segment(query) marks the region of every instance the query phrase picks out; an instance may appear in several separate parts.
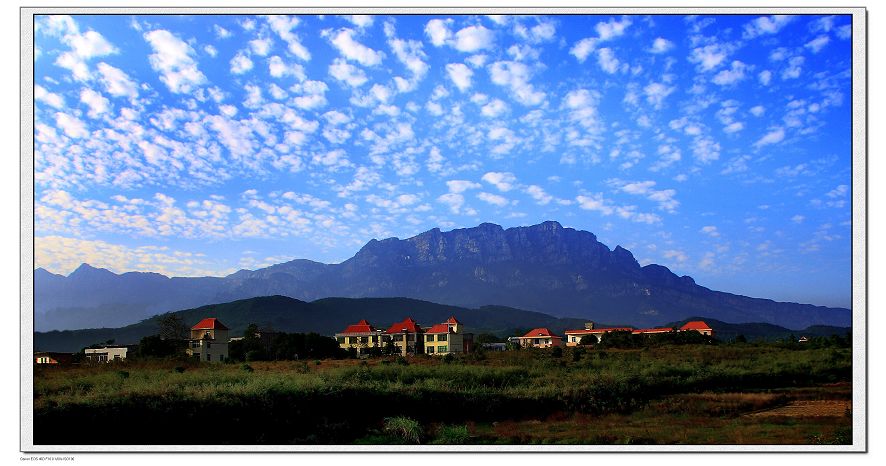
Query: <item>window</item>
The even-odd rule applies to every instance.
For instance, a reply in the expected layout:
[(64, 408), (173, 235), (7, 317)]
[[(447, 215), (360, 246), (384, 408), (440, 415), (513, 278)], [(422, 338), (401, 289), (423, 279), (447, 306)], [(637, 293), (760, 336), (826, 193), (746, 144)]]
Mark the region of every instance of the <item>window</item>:
[(447, 353), (448, 351), (448, 345), (443, 345), (445, 346), (440, 346), (437, 348), (437, 352), (440, 353)]
[(377, 343), (378, 341), (378, 336), (371, 336), (371, 342), (373, 343)]
[(447, 341), (447, 335), (445, 334), (440, 334), (438, 337), (438, 341)]
[(359, 339), (361, 344), (365, 344), (368, 343), (368, 337), (360, 337)]
[(206, 356), (206, 361), (211, 361), (211, 354), (207, 353)]
[(407, 334), (407, 341), (415, 341), (416, 334)]
[(225, 357), (224, 354), (220, 354), (222, 355), (219, 355), (219, 361), (224, 361)]
[(206, 347), (208, 350), (211, 346), (211, 342), (207, 341), (206, 346)]
[(427, 349), (426, 350), (427, 354), (433, 354), (434, 352), (434, 348), (433, 346), (429, 346), (425, 348)]
[(427, 335), (427, 341), (429, 342), (433, 342), (434, 340), (434, 335)]
[(337, 340), (339, 344), (345, 344), (345, 337), (336, 337), (336, 341)]
[(403, 340), (403, 335), (399, 334), (395, 334), (397, 335), (393, 335), (393, 341), (398, 342), (402, 342)]

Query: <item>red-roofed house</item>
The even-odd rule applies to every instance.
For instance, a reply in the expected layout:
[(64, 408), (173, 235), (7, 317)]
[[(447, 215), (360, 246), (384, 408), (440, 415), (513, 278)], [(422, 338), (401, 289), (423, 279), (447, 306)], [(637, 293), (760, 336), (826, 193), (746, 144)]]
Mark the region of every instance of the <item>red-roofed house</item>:
[(680, 329), (680, 331), (696, 331), (704, 335), (713, 337), (714, 333), (713, 329), (707, 324), (703, 321), (690, 321), (683, 325)]
[(528, 347), (545, 348), (562, 345), (562, 338), (551, 333), (550, 329), (544, 328), (535, 328), (524, 335), (517, 338), (522, 347)]
[(472, 351), (473, 343), (473, 334), (469, 333), (465, 333), (462, 324), (452, 315), (446, 322), (434, 325), (424, 331), (425, 343), (424, 341), (425, 352), (430, 355), (443, 355), (451, 353), (468, 353)]
[(187, 351), (189, 355), (197, 357), (200, 361), (215, 362), (222, 362), (228, 358), (229, 329), (216, 318), (205, 318), (191, 328), (189, 347)]
[(350, 325), (340, 332), (335, 334), (335, 337), (338, 342), (340, 347), (344, 349), (354, 348), (358, 354), (368, 354), (372, 348), (382, 348), (384, 344), (383, 335), (383, 331), (372, 326), (369, 322), (364, 319), (355, 324)]
[(632, 331), (633, 329), (628, 327), (596, 328), (594, 322), (587, 322), (585, 325), (585, 329), (569, 330), (565, 331), (566, 339), (566, 346), (575, 346), (579, 345), (582, 338), (587, 335), (590, 335), (596, 338), (595, 343), (600, 342), (604, 334), (616, 331)]
[(413, 354), (419, 354), (424, 352), (423, 346), (423, 335), (424, 331), (410, 316), (402, 321), (393, 324), (386, 330), (385, 334), (390, 337), (393, 344), (402, 355)]

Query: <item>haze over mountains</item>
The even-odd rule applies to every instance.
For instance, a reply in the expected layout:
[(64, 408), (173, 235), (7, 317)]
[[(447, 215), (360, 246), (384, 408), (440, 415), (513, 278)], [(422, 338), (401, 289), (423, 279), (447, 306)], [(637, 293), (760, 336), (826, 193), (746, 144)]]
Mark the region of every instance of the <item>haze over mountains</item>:
[(405, 297), (470, 308), (492, 305), (508, 306), (557, 316), (649, 326), (680, 320), (692, 315), (702, 315), (728, 322), (766, 322), (797, 330), (812, 325), (850, 326), (852, 313), (848, 309), (779, 302), (714, 291), (698, 285), (690, 276), (678, 277), (665, 267), (654, 264), (641, 267), (630, 251), (619, 246), (612, 250), (598, 241), (593, 233), (562, 227), (559, 223), (550, 221), (538, 225), (506, 229), (487, 222), (476, 227), (442, 232), (436, 228), (407, 239), (372, 240), (351, 258), (339, 264), (326, 264), (305, 260), (296, 260), (253, 271), (242, 270), (226, 277), (170, 278), (159, 274), (133, 272), (117, 274), (85, 264), (66, 277), (40, 269), (35, 270), (35, 325), (37, 331), (123, 326), (160, 313), (259, 296), (283, 295), (307, 302), (328, 297)]

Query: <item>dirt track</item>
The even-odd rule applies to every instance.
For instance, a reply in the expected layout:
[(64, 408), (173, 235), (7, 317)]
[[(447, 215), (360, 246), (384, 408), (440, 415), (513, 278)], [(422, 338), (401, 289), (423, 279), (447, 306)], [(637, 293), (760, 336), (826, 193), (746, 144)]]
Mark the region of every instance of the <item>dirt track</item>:
[(749, 414), (746, 416), (759, 417), (771, 417), (775, 416), (790, 417), (841, 417), (846, 415), (847, 410), (851, 410), (851, 401), (847, 400), (812, 400), (810, 401), (794, 401), (785, 406)]

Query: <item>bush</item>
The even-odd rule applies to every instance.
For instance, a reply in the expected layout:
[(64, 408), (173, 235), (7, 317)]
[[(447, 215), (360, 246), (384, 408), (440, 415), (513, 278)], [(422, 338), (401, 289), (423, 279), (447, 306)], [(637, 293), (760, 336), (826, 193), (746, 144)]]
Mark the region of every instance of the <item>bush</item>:
[(559, 358), (563, 356), (563, 351), (562, 347), (558, 346), (556, 346), (552, 348), (551, 356), (555, 358)]
[(452, 363), (455, 359), (455, 358), (452, 353), (447, 353), (443, 358), (444, 363)]
[(177, 373), (181, 373), (185, 372), (186, 368), (183, 366), (176, 366), (173, 370)]
[(128, 371), (120, 370), (116, 372), (121, 379), (125, 379), (129, 378), (130, 374)]
[(404, 443), (416, 444), (420, 443), (422, 435), (422, 430), (420, 425), (417, 421), (407, 417), (394, 417), (392, 418), (385, 418), (384, 423), (384, 432), (396, 437)]
[(572, 360), (575, 362), (579, 362), (584, 354), (584, 349), (580, 347), (575, 347), (572, 352)]
[(254, 369), (248, 364), (244, 363), (243, 365), (242, 363), (241, 369), (246, 372), (250, 373), (254, 372)]
[(437, 432), (437, 438), (431, 443), (433, 444), (456, 445), (469, 443), (470, 435), (466, 426), (441, 426)]
[(399, 365), (408, 366), (409, 364), (408, 360), (405, 357), (401, 356), (397, 356), (396, 360), (394, 361)]

